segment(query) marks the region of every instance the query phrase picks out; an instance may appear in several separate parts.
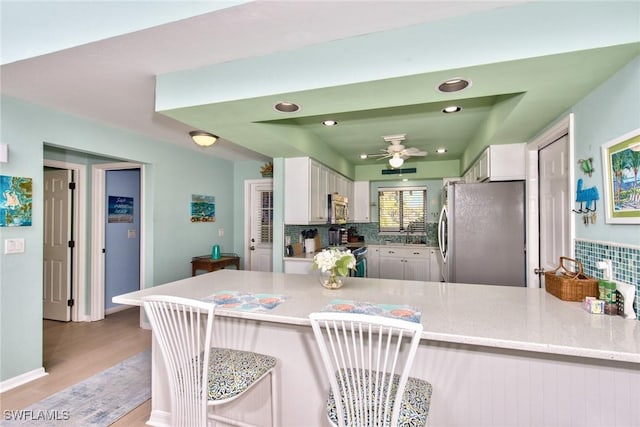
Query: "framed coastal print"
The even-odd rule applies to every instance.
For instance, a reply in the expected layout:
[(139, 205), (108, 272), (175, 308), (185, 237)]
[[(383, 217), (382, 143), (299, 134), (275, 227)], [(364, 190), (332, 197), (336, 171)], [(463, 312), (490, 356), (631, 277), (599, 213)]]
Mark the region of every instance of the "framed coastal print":
[(0, 175), (0, 227), (11, 227), (32, 226), (32, 178)]
[(602, 145), (602, 153), (606, 218), (606, 223), (623, 224), (640, 224), (640, 128), (638, 128)]
[(215, 197), (213, 196), (202, 195), (192, 194), (191, 209), (191, 222), (215, 222)]

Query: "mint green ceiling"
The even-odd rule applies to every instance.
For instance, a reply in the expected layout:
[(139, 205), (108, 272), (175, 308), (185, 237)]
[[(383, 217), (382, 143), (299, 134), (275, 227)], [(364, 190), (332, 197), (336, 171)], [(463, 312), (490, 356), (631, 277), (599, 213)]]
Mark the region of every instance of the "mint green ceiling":
[[(353, 168), (372, 161), (359, 159), (360, 153), (374, 153), (387, 147), (382, 136), (407, 133), (405, 145), (429, 151), (428, 157), (406, 161), (460, 160), (463, 170), (487, 145), (526, 142), (568, 110), (573, 105), (640, 53), (640, 5), (633, 2), (533, 2), (406, 28), (335, 41), (260, 57), (250, 58), (157, 76), (156, 107), (159, 112), (196, 128), (212, 132), (256, 152), (272, 157), (312, 156), (346, 174), (353, 175)], [(454, 76), (472, 80), (472, 86), (460, 92), (444, 94), (434, 90), (439, 83)], [(290, 101), (301, 105), (301, 110), (295, 113), (280, 113), (272, 108), (278, 101)], [(445, 115), (440, 111), (447, 105), (460, 105), (462, 112)], [(326, 119), (338, 120), (338, 126), (326, 127), (320, 123)], [(436, 148), (447, 148), (447, 154), (435, 155)]]

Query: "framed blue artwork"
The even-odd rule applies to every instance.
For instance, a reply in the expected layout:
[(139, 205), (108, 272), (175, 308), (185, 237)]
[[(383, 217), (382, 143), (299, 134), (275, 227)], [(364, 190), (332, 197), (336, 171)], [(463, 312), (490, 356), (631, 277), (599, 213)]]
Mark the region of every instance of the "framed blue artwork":
[(32, 179), (30, 178), (0, 175), (0, 227), (23, 226), (32, 226)]
[(213, 196), (199, 195), (193, 194), (191, 204), (191, 222), (215, 222), (215, 197)]

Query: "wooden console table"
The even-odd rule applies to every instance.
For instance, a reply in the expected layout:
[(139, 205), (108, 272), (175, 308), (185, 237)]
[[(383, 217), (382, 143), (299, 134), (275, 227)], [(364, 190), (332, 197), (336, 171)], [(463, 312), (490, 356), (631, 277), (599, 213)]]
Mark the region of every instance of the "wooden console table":
[(191, 262), (192, 266), (192, 276), (196, 276), (196, 270), (204, 270), (211, 272), (230, 266), (235, 266), (238, 271), (240, 269), (239, 256), (230, 254), (224, 254), (218, 259), (212, 259), (210, 255), (206, 255), (193, 257)]

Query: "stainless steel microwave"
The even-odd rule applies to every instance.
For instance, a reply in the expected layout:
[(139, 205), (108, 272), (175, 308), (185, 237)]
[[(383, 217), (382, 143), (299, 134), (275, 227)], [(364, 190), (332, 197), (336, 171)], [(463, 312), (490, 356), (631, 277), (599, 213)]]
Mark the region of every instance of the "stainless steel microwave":
[(346, 224), (348, 217), (348, 198), (337, 193), (333, 193), (328, 195), (328, 223), (333, 224)]

